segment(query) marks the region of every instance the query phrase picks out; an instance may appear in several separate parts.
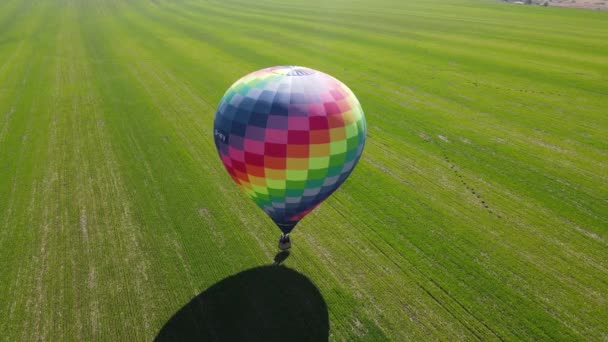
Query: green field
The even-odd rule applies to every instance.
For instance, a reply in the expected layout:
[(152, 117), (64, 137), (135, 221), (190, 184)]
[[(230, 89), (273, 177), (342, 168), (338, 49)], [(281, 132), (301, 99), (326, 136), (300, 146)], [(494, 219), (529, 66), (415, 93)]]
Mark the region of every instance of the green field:
[[(257, 325), (237, 320), (242, 287), (265, 293), (254, 308), (264, 325), (277, 326), (288, 315), (299, 333), (324, 330), (331, 340), (608, 340), (608, 301), (608, 12), (513, 5), (490, 0), (355, 1), (51, 0), (8, 0), (0, 2), (0, 340), (151, 340), (178, 318), (199, 322), (187, 313), (205, 298), (236, 305), (234, 322), (209, 320), (208, 325), (220, 332), (243, 326), (255, 337)], [(275, 256), (279, 229), (232, 182), (216, 154), (212, 131), (214, 112), (225, 90), (241, 76), (266, 66), (299, 64), (326, 72), (347, 83), (361, 101), (368, 122), (368, 138), (362, 161), (342, 188), (298, 225), (293, 235), (294, 246), (281, 274), (267, 268)], [(301, 307), (326, 320), (317, 322), (295, 312)], [(273, 300), (273, 289), (287, 300), (279, 305)]]

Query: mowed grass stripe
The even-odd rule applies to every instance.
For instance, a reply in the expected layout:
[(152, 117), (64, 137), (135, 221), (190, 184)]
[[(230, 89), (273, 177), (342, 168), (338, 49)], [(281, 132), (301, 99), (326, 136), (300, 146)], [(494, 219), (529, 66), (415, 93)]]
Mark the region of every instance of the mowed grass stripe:
[[(37, 317), (30, 317), (25, 311), (42, 303), (35, 302), (38, 295), (34, 290), (40, 275), (37, 263), (43, 237), (39, 229), (41, 221), (39, 208), (36, 201), (43, 172), (36, 164), (48, 160), (45, 142), (49, 134), (46, 129), (50, 118), (44, 110), (50, 102), (48, 98), (38, 96), (44, 90), (44, 84), (53, 76), (44, 57), (37, 53), (42, 47), (38, 47), (33, 37), (44, 34), (46, 38), (53, 37), (52, 30), (48, 25), (43, 25), (48, 14), (48, 6), (39, 5), (32, 7), (28, 17), (16, 22), (26, 25), (29, 29), (23, 31), (34, 35), (25, 35), (20, 43), (21, 48), (17, 49), (19, 59), (8, 62), (13, 64), (10, 70), (18, 74), (4, 73), (3, 79), (8, 95), (2, 99), (3, 106), (10, 115), (5, 116), (2, 138), (0, 142), (0, 157), (4, 166), (0, 184), (2, 195), (0, 199), (0, 221), (3, 227), (0, 242), (0, 248), (3, 252), (1, 260), (0, 289), (3, 304), (0, 313), (1, 317), (12, 317), (12, 320), (2, 319), (0, 325), (3, 336), (9, 336), (15, 339), (26, 338), (27, 331), (12, 328), (13, 321), (35, 326)], [(47, 55), (53, 55), (46, 50)]]
[[(41, 58), (37, 58), (35, 53), (36, 45), (32, 41), (32, 36), (41, 33), (46, 28), (42, 24), (44, 13), (44, 8), (39, 6), (32, 9), (30, 17), (23, 21), (19, 22), (18, 28), (22, 30), (25, 40), (7, 44), (7, 53), (2, 55), (0, 74), (1, 79), (0, 106), (0, 169), (0, 190), (2, 194), (0, 202), (0, 221), (4, 227), (15, 223), (15, 220), (25, 219), (24, 215), (18, 210), (20, 205), (25, 206), (28, 200), (17, 193), (19, 186), (30, 187), (28, 181), (36, 171), (30, 167), (39, 149), (37, 145), (39, 137), (37, 133), (45, 134), (44, 130), (36, 130), (36, 120), (31, 114), (39, 110), (40, 102), (36, 96), (40, 89), (40, 83), (47, 75), (43, 72)], [(3, 229), (0, 235), (0, 247), (11, 252), (21, 252), (10, 245), (12, 238), (17, 238), (25, 232), (21, 230), (9, 230)], [(13, 31), (16, 27), (7, 28), (7, 32)], [(8, 262), (7, 258), (2, 258), (0, 262)]]

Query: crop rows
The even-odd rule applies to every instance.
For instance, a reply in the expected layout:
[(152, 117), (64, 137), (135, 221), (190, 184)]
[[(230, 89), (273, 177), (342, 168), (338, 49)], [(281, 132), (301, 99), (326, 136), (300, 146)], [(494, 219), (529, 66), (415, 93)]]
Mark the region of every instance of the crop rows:
[(114, 0), (11, 0), (0, 2), (0, 340), (151, 340), (180, 309), (205, 290), (240, 272), (273, 262), (279, 230), (232, 182), (216, 155), (211, 129), (216, 105), (227, 88), (243, 74), (271, 65), (303, 65), (327, 72), (349, 85), (364, 107), (368, 125), (366, 149), (358, 167), (341, 189), (300, 223), (293, 234), (294, 248), (283, 265), (299, 272), (318, 288), (327, 305), (331, 340), (436, 339), (456, 340), (567, 339), (601, 340), (608, 338), (606, 302), (608, 291), (608, 163), (608, 100), (608, 12), (522, 6), (478, 0), (287, 2), (280, 1)]

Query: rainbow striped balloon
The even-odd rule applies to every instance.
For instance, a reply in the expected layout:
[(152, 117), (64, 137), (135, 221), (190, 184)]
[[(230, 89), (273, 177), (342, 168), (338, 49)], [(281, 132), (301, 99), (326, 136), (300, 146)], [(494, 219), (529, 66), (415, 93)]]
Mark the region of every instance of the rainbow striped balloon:
[(215, 143), (222, 162), (233, 179), (260, 208), (265, 211), (285, 234), (289, 233), (301, 219), (335, 191), (349, 176), (361, 156), (365, 144), (366, 124), (362, 108), (356, 97), (346, 85), (326, 74), (309, 68), (294, 66), (277, 66), (256, 71), (245, 76), (232, 85), (224, 95), (215, 116), (214, 129)]

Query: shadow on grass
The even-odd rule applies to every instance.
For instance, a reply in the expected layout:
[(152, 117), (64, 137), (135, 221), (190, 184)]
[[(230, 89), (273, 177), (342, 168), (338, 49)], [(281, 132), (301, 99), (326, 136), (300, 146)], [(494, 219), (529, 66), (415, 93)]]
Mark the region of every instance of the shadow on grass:
[(244, 271), (218, 282), (194, 298), (177, 312), (164, 326), (156, 337), (155, 341), (322, 341), (328, 341), (329, 327), (327, 306), (318, 289), (307, 277), (289, 268), (282, 266), (263, 266)]
[(282, 251), (275, 256), (273, 261), (273, 265), (279, 265), (287, 259), (290, 254), (290, 252), (288, 251)]

